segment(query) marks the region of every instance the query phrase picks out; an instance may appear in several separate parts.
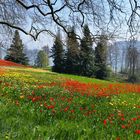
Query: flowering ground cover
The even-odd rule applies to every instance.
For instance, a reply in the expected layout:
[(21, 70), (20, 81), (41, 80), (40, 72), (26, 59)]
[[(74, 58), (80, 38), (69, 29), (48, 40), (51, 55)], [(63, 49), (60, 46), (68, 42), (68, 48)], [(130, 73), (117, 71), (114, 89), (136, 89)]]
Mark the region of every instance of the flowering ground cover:
[(24, 65), (18, 64), (10, 61), (2, 60), (0, 58), (0, 66), (17, 66), (20, 67), (18, 66), (22, 67), (26, 67)]
[(1, 66), (0, 71), (0, 139), (18, 140), (50, 140), (54, 139), (59, 140), (59, 139), (66, 140), (113, 140), (140, 140), (140, 85), (128, 84), (113, 83), (92, 79), (67, 75), (58, 74), (42, 70), (30, 68), (9, 68), (11, 67), (3, 68)]

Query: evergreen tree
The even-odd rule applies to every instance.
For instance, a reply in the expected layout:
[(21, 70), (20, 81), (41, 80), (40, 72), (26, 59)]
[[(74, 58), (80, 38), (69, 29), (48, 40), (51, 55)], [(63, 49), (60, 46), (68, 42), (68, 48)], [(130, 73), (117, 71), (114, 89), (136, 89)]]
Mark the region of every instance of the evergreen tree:
[(79, 44), (77, 40), (74, 28), (73, 26), (72, 29), (71, 28), (69, 36), (67, 36), (67, 46), (66, 61), (66, 72), (69, 73), (74, 74), (78, 74), (80, 70), (79, 63)]
[(95, 74), (96, 78), (103, 79), (104, 79), (108, 76), (107, 63), (106, 65), (107, 57), (107, 42), (106, 38), (107, 39), (105, 35), (101, 35), (100, 38), (100, 40), (95, 48)]
[(19, 33), (16, 29), (12, 43), (10, 47), (7, 51), (7, 55), (5, 56), (5, 60), (13, 61), (13, 62), (26, 65), (28, 64), (28, 59), (23, 51), (24, 47), (23, 49), (22, 39), (21, 41)]
[(54, 72), (59, 72), (60, 73), (64, 72), (65, 67), (64, 64), (64, 51), (61, 38), (60, 31), (58, 31), (58, 33), (55, 39), (55, 41), (51, 51), (52, 55), (51, 56), (53, 59), (54, 67), (53, 65), (52, 69)]
[(94, 72), (93, 70), (94, 66), (94, 52), (92, 46), (93, 44), (92, 39), (88, 25), (85, 25), (84, 28), (83, 32), (84, 36), (82, 40), (81, 41), (81, 46), (80, 44), (81, 49), (80, 54), (80, 66), (81, 72), (80, 70), (81, 75), (88, 76), (88, 77), (93, 76)]
[(37, 55), (36, 62), (35, 62), (37, 67), (44, 68), (48, 66), (48, 57), (46, 53), (42, 50), (40, 50)]

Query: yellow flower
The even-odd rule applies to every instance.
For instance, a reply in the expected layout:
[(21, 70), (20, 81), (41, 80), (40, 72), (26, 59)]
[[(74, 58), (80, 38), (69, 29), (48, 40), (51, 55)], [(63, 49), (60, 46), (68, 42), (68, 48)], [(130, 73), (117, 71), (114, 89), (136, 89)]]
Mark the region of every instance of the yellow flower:
[(5, 139), (9, 139), (9, 135), (8, 137), (6, 134)]
[(109, 104), (113, 106), (113, 103), (110, 102)]
[(24, 99), (24, 95), (22, 95), (21, 94), (20, 99)]

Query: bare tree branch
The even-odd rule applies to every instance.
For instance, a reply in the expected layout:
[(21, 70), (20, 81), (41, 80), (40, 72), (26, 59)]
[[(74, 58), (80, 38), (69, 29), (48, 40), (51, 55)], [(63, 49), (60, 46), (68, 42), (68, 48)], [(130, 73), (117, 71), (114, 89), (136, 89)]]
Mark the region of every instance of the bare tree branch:
[(36, 0), (38, 1), (32, 0), (0, 0), (0, 24), (5, 28), (9, 27), (11, 28), (17, 29), (26, 34), (31, 36), (35, 41), (42, 32), (46, 32), (52, 36), (54, 36), (53, 31), (53, 27), (56, 26), (60, 27), (65, 33), (69, 35), (69, 27), (73, 26), (73, 23), (75, 23), (78, 31), (77, 36), (79, 40), (81, 36), (78, 32), (83, 29), (83, 25), (89, 23), (87, 24), (92, 24), (94, 28), (91, 34), (93, 35), (94, 41), (96, 36), (96, 32), (100, 34), (103, 30), (111, 35), (108, 36), (113, 36), (119, 28), (124, 28), (127, 24), (131, 36), (136, 36), (140, 31), (140, 6), (138, 0), (130, 0), (126, 1), (122, 0), (52, 0), (54, 1), (48, 0)]

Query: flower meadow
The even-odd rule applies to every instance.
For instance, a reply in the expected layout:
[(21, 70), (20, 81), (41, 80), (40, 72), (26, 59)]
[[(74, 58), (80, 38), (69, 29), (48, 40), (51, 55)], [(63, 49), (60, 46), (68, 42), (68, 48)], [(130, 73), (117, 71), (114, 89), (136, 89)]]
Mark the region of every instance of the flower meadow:
[(0, 133), (0, 139), (19, 140), (23, 139), (24, 140), (60, 140), (58, 139), (65, 140), (140, 140), (140, 85), (129, 84), (119, 83), (112, 83), (103, 81), (101, 82), (95, 80), (88, 82), (84, 82), (80, 76), (78, 80), (73, 79), (74, 76), (68, 76), (40, 70), (38, 69), (18, 67), (1, 67), (0, 70)]
[(26, 67), (24, 65), (18, 64), (10, 61), (2, 60), (0, 58), (0, 66), (13, 66), (22, 67)]

